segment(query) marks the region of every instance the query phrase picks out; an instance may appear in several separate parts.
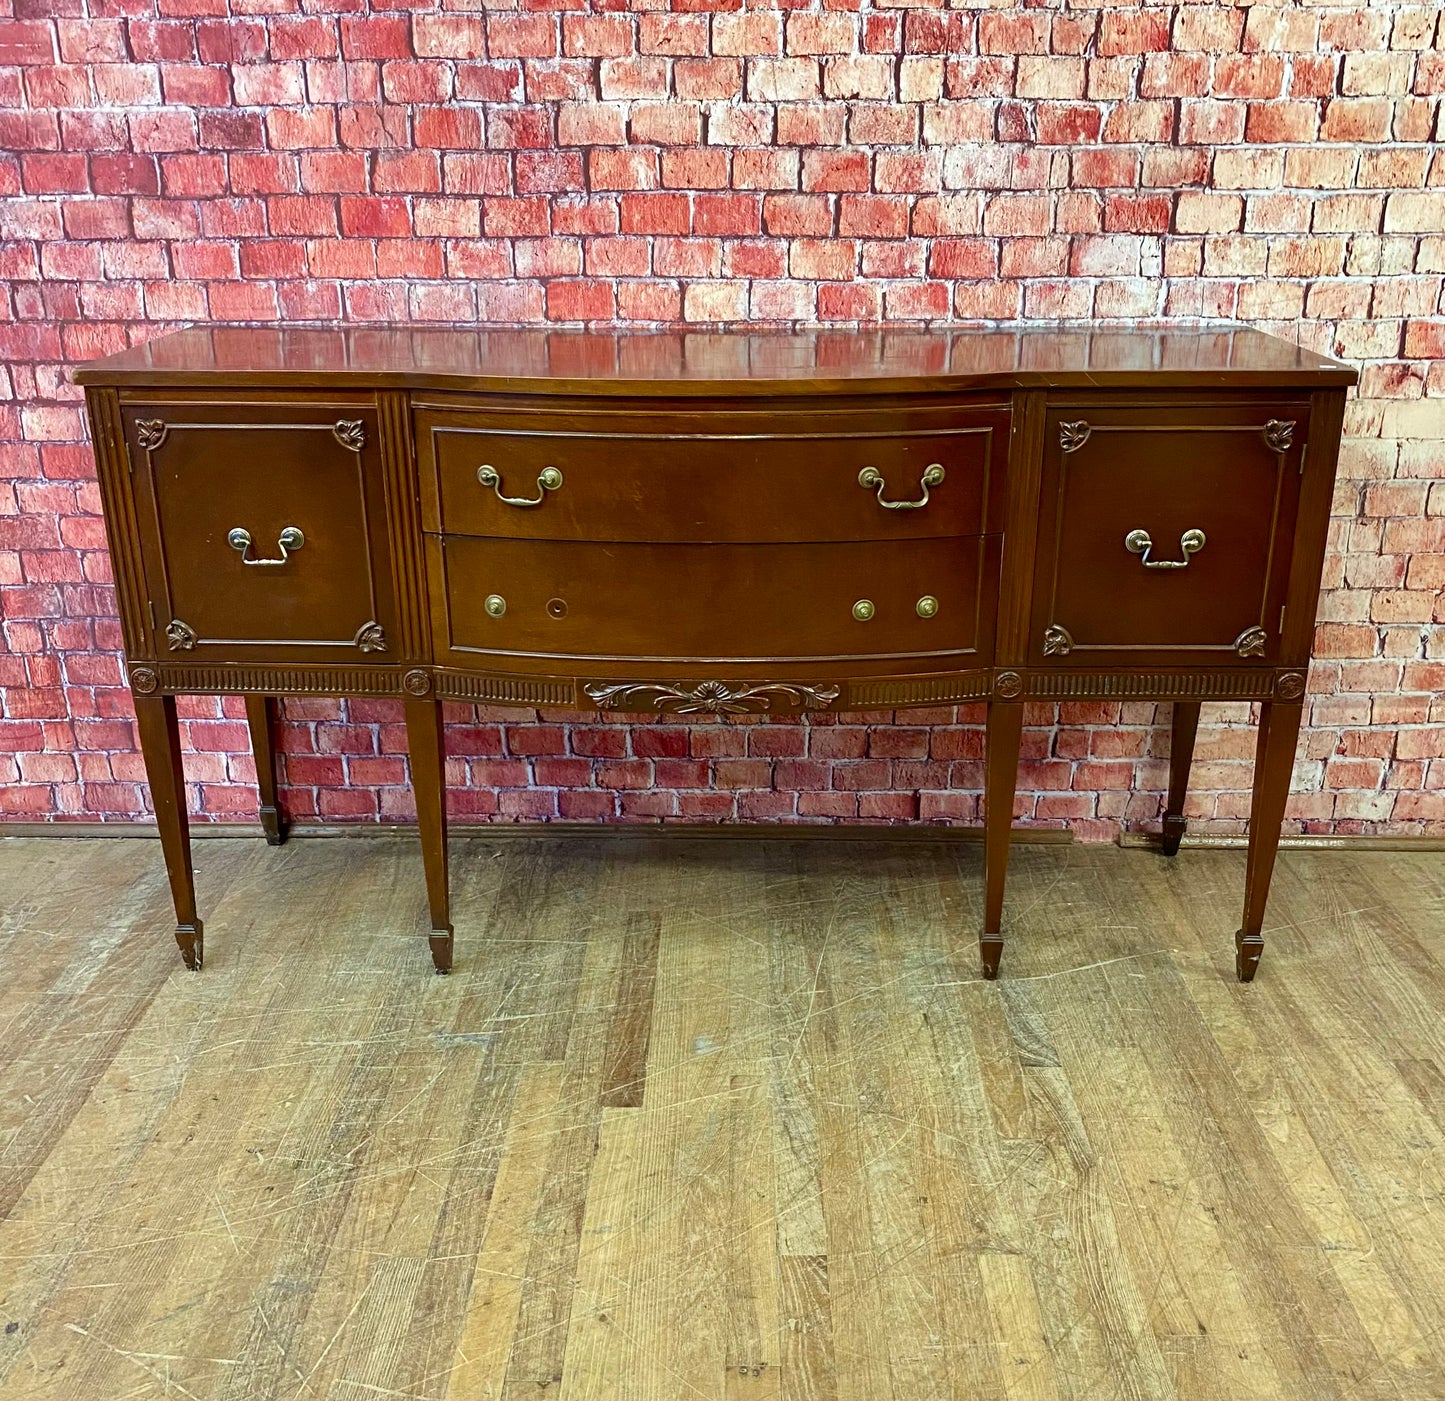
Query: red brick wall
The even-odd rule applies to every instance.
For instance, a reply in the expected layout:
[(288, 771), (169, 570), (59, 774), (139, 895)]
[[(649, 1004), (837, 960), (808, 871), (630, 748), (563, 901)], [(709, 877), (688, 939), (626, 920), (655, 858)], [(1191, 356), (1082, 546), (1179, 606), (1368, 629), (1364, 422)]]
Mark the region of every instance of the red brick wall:
[[(935, 7), (923, 0), (741, 9), (742, 0), (657, 0), (568, 8), (579, 0), (520, 0), (524, 8), (446, 14), (364, 0), (232, 0), (111, 0), (18, 0), (1, 0), (0, 131), (0, 687), (0, 813), (124, 819), (145, 812), (91, 459), (66, 365), (190, 321), (427, 320), (609, 323), (1235, 317), (1360, 363), (1364, 381), (1351, 403), (1293, 818), (1309, 830), (1445, 832), (1445, 317), (1445, 175), (1441, 6), (1430, 4)], [(975, 819), (981, 775), (976, 710), (816, 724), (565, 724), (457, 708), (451, 733), (457, 815), (501, 818)], [(1098, 838), (1156, 815), (1165, 741), (1152, 704), (1034, 709), (1019, 810)], [(394, 705), (293, 700), (285, 704), (286, 779), (298, 814), (363, 820), (407, 815), (403, 742)], [(252, 813), (251, 768), (236, 704), (187, 703), (194, 808), (218, 820)], [(1194, 815), (1215, 831), (1241, 830), (1252, 740), (1243, 707), (1211, 706), (1200, 738)]]

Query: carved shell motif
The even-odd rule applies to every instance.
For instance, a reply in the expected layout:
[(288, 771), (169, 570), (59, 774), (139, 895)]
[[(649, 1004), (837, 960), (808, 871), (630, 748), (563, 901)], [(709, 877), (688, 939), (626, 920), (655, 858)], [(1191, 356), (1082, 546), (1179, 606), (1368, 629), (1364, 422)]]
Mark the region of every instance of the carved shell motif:
[(362, 420), (339, 420), (333, 425), (332, 432), (337, 441), (344, 447), (352, 451), (359, 452), (364, 448), (366, 441), (365, 425)]
[(684, 714), (732, 714), (759, 713), (771, 710), (775, 701), (789, 702), (801, 709), (824, 709), (838, 699), (839, 687), (830, 685), (815, 686), (781, 683), (762, 683), (754, 685), (709, 680), (694, 684), (638, 683), (589, 683), (583, 689), (601, 709), (633, 709)]
[(189, 624), (179, 619), (173, 619), (166, 627), (165, 634), (171, 651), (186, 651), (194, 649), (198, 640), (198, 634)]
[(1087, 441), (1092, 431), (1091, 426), (1086, 420), (1060, 422), (1059, 427), (1060, 444), (1064, 453), (1072, 453), (1082, 447)]
[(370, 620), (360, 627), (354, 637), (353, 644), (363, 652), (385, 652), (388, 648), (384, 630), (378, 622)]

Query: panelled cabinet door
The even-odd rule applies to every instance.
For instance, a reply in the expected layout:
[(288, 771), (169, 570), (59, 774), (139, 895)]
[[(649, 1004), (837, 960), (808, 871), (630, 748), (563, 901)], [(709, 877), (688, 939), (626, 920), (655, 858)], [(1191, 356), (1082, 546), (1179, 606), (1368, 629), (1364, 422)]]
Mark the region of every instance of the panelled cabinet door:
[(197, 401), (127, 404), (123, 411), (127, 449), (136, 486), (155, 655), (225, 661), (395, 661), (393, 599), (377, 414), (370, 403)]
[(1054, 408), (1048, 412), (1029, 661), (1067, 666), (1273, 664), (1278, 660), (1281, 624), (1295, 531), (1308, 418), (1307, 403), (1253, 403), (1231, 402)]

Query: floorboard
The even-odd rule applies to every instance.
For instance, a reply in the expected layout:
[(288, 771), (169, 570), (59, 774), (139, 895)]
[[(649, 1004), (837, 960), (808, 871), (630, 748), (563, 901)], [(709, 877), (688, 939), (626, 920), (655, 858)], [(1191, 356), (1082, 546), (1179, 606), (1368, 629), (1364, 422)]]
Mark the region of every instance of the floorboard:
[(1232, 979), (1243, 853), (1021, 845), (1011, 859), (1003, 979), (976, 977), (981, 852), (960, 845), (659, 840), (454, 841), (456, 974), (430, 975), (418, 854), (407, 839), (198, 843), (197, 882), (207, 927), (206, 971), (188, 975), (176, 957), (159, 848), (135, 841), (0, 840), (0, 1397), (448, 1398), (1412, 1397), (1445, 1391), (1445, 855), (1295, 850), (1280, 855), (1260, 977), (1247, 988)]

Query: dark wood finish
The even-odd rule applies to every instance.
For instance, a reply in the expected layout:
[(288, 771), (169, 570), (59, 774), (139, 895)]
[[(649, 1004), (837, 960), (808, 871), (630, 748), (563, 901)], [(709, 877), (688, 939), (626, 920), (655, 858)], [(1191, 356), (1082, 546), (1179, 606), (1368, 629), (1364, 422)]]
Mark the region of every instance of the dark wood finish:
[(1068, 328), (1036, 326), (963, 330), (920, 329), (588, 332), (501, 327), (299, 328), (199, 327), (175, 333), (76, 369), (75, 382), (86, 385), (193, 387), (200, 382), (287, 390), (344, 385), (394, 389), (475, 389), (491, 392), (577, 393), (609, 397), (702, 396), (726, 392), (758, 397), (949, 392), (970, 389), (1097, 388), (1344, 388), (1356, 382), (1354, 369), (1249, 327)]
[(1292, 774), (1302, 714), (1301, 704), (1270, 702), (1261, 707), (1256, 749), (1256, 767), (1252, 797), (1242, 926), (1236, 934), (1236, 974), (1241, 982), (1253, 981), (1263, 947), (1262, 926)]
[(447, 825), (445, 801), (445, 750), (441, 702), (435, 700), (407, 698), (405, 709), (407, 733), (423, 858), (430, 923), (429, 946), (436, 973), (447, 973), (452, 969), (454, 940), (449, 908)]
[(247, 718), (256, 770), (259, 796), (259, 819), (268, 845), (279, 846), (285, 843), (289, 825), (278, 803), (276, 761), (275, 757), (276, 699), (268, 696), (247, 695), (245, 699)]
[(984, 917), (980, 940), (981, 972), (986, 979), (997, 978), (1003, 948), (1002, 917), (1022, 728), (1023, 708), (1022, 704), (996, 700), (987, 707), (986, 759), (984, 805), (985, 851)]
[(175, 938), (186, 967), (196, 972), (202, 968), (204, 959), (204, 928), (197, 911), (190, 847), (182, 755), (175, 699), (172, 695), (142, 696), (134, 696), (139, 742), (145, 762), (177, 920)]
[[(1265, 667), (1278, 661), (1281, 619), (1295, 527), (1308, 401), (1156, 400), (1140, 406), (1116, 406), (1112, 401), (1074, 400), (1048, 411), (1029, 660), (1035, 664), (1148, 666), (1235, 656)], [(1151, 541), (1140, 554), (1123, 543), (1137, 530)], [(1253, 628), (1261, 634), (1256, 647), (1237, 643)], [(1190, 553), (1190, 532), (1199, 532), (1203, 542)], [(1062, 630), (1050, 647), (1050, 629)]]
[[(433, 596), (436, 656), (450, 663), (494, 664), (508, 670), (574, 670), (629, 656), (667, 666), (722, 659), (764, 662), (789, 675), (800, 662), (810, 670), (845, 659), (884, 656), (909, 659), (910, 670), (945, 670), (990, 659), (996, 577), (985, 577), (982, 538), (915, 540), (905, 550), (890, 542), (782, 545), (612, 544), (447, 537), (430, 543), (440, 589)], [(506, 612), (493, 618), (486, 609), (486, 599), (504, 599)], [(937, 600), (936, 613), (922, 618), (917, 603), (925, 597)], [(854, 616), (854, 606), (866, 601), (874, 611), (865, 621)]]
[[(1001, 511), (989, 511), (991, 482), (1002, 480), (1009, 429), (1008, 404), (980, 408), (966, 403), (939, 408), (789, 412), (748, 407), (669, 414), (578, 407), (555, 415), (507, 408), (419, 409), (415, 434), (422, 474), (424, 528), (428, 531), (522, 539), (654, 542), (663, 527), (669, 540), (696, 542), (842, 542), (970, 535), (1001, 529)], [(883, 478), (882, 502), (927, 502), (914, 509), (886, 507), (858, 478), (871, 467)], [(922, 477), (933, 465), (943, 469), (943, 482), (925, 488)], [(483, 485), (477, 475), (483, 465), (496, 469), (498, 486)], [(561, 485), (549, 490), (539, 484), (548, 469), (561, 473)], [(502, 495), (536, 506), (507, 505)]]
[[(291, 398), (279, 402), (127, 400), (122, 409), (137, 504), (141, 552), (149, 594), (151, 647), (157, 656), (183, 652), (202, 660), (324, 661), (393, 655), (396, 624), (376, 408), (371, 402), (316, 402)], [(243, 530), (251, 541), (243, 550), (231, 541)], [(287, 531), (298, 532), (289, 551), (284, 543)]]
[(1175, 701), (1172, 706), (1169, 787), (1162, 820), (1161, 848), (1165, 855), (1176, 855), (1188, 824), (1182, 812), (1186, 799), (1201, 704), (1196, 701)]
[[(1239, 975), (1252, 977), (1305, 682), (1349, 368), (1246, 328), (602, 333), (443, 328), (301, 329), (195, 328), (83, 368), (131, 679), (188, 961), (200, 963), (172, 695), (192, 691), (248, 694), (264, 820), (280, 836), (267, 697), (294, 693), (405, 698), (436, 967), (451, 966), (440, 700), (673, 715), (900, 709), (989, 699), (982, 965), (997, 974), (1013, 795), (1025, 701), (1098, 698), (1173, 700), (1177, 716), (1164, 845), (1177, 844), (1198, 703), (1213, 698), (1265, 703)], [(887, 508), (921, 499), (925, 471), (944, 468), (917, 509)], [(305, 537), (281, 562), (280, 543), (289, 525)]]

